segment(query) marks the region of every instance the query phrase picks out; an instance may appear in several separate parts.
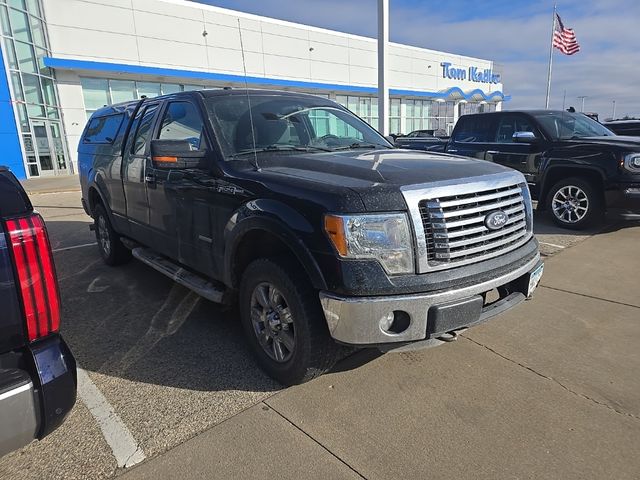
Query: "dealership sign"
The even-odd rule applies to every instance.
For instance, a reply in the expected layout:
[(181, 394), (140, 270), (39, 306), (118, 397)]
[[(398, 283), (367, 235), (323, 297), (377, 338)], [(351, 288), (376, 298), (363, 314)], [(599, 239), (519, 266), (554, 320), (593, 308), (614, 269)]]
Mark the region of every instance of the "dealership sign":
[(441, 62), (443, 79), (444, 78), (459, 80), (469, 80), (473, 82), (484, 83), (492, 83), (496, 84), (501, 82), (501, 75), (495, 73), (490, 69), (481, 70), (477, 67), (469, 67), (468, 70), (452, 67), (452, 64), (448, 62)]

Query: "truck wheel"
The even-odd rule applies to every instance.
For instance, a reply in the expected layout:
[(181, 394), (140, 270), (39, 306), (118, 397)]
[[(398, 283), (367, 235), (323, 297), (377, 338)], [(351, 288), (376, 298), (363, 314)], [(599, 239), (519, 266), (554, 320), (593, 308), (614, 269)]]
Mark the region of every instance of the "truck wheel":
[(556, 224), (565, 228), (579, 230), (587, 228), (601, 221), (604, 213), (600, 196), (594, 187), (589, 181), (576, 177), (572, 177), (560, 181), (554, 185), (547, 195), (547, 208)]
[(103, 205), (99, 204), (94, 209), (95, 233), (99, 251), (105, 263), (112, 266), (125, 263), (131, 259), (131, 251), (125, 247), (120, 240), (119, 236), (114, 230), (110, 222), (109, 218)]
[(240, 285), (239, 300), (241, 319), (245, 333), (260, 366), (268, 375), (285, 385), (304, 383), (328, 371), (341, 356), (341, 348), (330, 337), (317, 294), (300, 268), (283, 259), (271, 259), (264, 258), (253, 261), (244, 271)]

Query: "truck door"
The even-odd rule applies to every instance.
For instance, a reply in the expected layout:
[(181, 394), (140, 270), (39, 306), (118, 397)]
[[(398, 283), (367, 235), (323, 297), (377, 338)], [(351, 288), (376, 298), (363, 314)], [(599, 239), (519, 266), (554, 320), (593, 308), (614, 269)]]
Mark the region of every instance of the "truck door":
[[(533, 181), (540, 159), (543, 149), (542, 135), (535, 126), (533, 122), (523, 115), (504, 113), (498, 121), (494, 141), (495, 142), (486, 153), (486, 159), (517, 170), (523, 173), (528, 181)], [(532, 132), (536, 136), (537, 140), (530, 143), (518, 143), (514, 142), (513, 135), (517, 132)]]
[(141, 106), (132, 124), (125, 148), (121, 168), (121, 173), (126, 204), (126, 214), (130, 227), (130, 233), (133, 238), (147, 245), (150, 245), (149, 222), (149, 208), (147, 196), (147, 187), (145, 177), (145, 168), (147, 159), (150, 155), (149, 146), (149, 141), (157, 112), (159, 103), (155, 102)]
[(200, 151), (204, 153), (204, 160), (200, 167), (183, 169), (157, 168), (150, 157), (147, 164), (148, 196), (150, 215), (150, 224), (153, 234), (153, 245), (156, 250), (202, 273), (215, 277), (217, 272), (213, 253), (214, 243), (220, 240), (213, 237), (216, 227), (216, 179), (212, 174), (208, 164), (212, 160), (205, 155), (209, 148), (202, 116), (196, 104), (188, 99), (170, 100), (163, 109), (158, 129), (153, 138), (160, 140), (184, 140), (190, 145), (190, 153)]
[(460, 155), (484, 160), (486, 155), (486, 151), (490, 149), (492, 144), (495, 121), (495, 115), (483, 114), (463, 116), (458, 120), (449, 143), (446, 147), (446, 152), (448, 153)]

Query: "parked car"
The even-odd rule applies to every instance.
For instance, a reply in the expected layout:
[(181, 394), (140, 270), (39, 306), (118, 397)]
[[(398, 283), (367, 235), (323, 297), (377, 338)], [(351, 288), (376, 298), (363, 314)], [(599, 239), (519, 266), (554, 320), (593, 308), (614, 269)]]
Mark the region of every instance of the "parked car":
[(0, 317), (0, 457), (37, 439), (41, 439), (59, 427), (75, 403), (76, 395), (76, 364), (73, 356), (59, 333), (60, 315), (60, 301), (54, 263), (45, 225), (41, 217), (35, 212), (24, 190), (14, 176), (5, 167), (0, 167), (0, 303), (2, 310)]
[[(345, 108), (329, 100), (303, 94), (260, 90), (208, 90), (180, 93), (102, 108), (92, 115), (78, 145), (83, 207), (94, 219), (99, 251), (106, 264), (120, 264), (133, 256), (213, 302), (237, 303), (248, 341), (262, 369), (283, 384), (304, 382), (330, 369), (342, 353), (342, 345), (388, 349), (429, 345), (456, 338), (457, 332), (506, 310), (531, 296), (543, 269), (532, 227), (532, 209), (526, 181), (520, 172), (489, 163), (439, 154), (396, 150), (376, 131)], [(492, 304), (486, 292), (497, 290), (499, 298)]]
[(416, 130), (409, 133), (408, 135), (396, 138), (394, 143), (397, 148), (399, 148), (443, 152), (447, 142), (447, 138), (442, 138), (434, 135), (434, 130)]
[(625, 119), (621, 120), (615, 120), (604, 122), (604, 126), (613, 132), (617, 135), (626, 136), (631, 136), (640, 137), (640, 119)]
[(606, 210), (617, 213), (624, 218), (640, 219), (640, 140), (617, 136), (601, 124), (582, 114), (559, 111), (540, 110), (536, 111), (510, 111), (465, 115), (458, 120), (446, 149), (448, 153), (487, 160), (513, 168), (523, 173), (529, 184), (533, 197), (538, 200), (538, 209), (550, 211), (556, 224), (569, 229), (584, 229), (599, 222)]

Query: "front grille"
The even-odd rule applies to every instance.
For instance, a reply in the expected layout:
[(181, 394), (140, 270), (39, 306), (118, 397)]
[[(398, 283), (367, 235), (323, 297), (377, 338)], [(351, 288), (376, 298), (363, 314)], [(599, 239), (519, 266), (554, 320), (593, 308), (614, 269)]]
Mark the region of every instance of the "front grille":
[[(513, 184), (497, 188), (485, 189), (475, 192), (443, 196), (436, 198), (419, 200), (419, 210), (425, 236), (427, 261), (429, 267), (453, 267), (459, 264), (472, 262), (495, 256), (503, 252), (514, 248), (531, 236), (531, 223), (528, 217), (528, 195), (526, 184)], [(489, 229), (486, 224), (487, 215), (502, 210), (507, 216), (507, 220), (501, 227), (495, 230)]]

